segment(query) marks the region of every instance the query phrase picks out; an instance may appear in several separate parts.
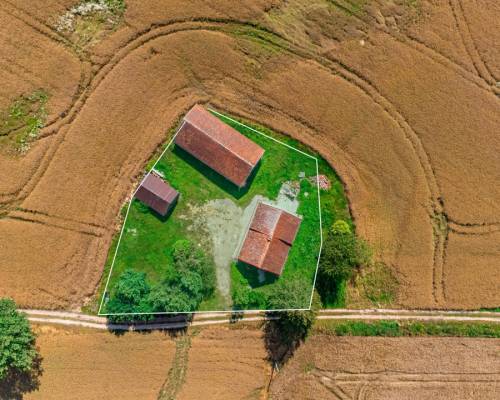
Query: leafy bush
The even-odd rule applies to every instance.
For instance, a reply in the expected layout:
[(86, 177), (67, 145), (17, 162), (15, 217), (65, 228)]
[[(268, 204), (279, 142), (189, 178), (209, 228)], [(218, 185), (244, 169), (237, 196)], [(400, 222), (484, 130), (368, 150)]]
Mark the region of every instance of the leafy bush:
[(216, 282), (215, 267), (208, 257), (200, 249), (196, 249), (192, 242), (185, 240), (179, 240), (174, 245), (172, 255), (173, 256), (175, 269), (180, 272), (187, 271), (193, 271), (199, 274), (201, 278), (203, 287), (202, 291), (203, 297), (208, 297), (212, 295), (216, 286)]
[(311, 290), (310, 284), (306, 281), (302, 279), (289, 279), (287, 280), (278, 281), (273, 287), (267, 298), (267, 308), (271, 310), (274, 309), (278, 310), (283, 309), (301, 309), (309, 307)]
[(16, 371), (25, 372), (29, 371), (32, 367), (38, 355), (35, 345), (35, 336), (31, 329), (29, 322), (24, 314), (20, 313), (16, 310), (16, 305), (12, 299), (0, 299), (0, 382), (10, 374)]
[[(147, 281), (145, 273), (131, 270), (127, 270), (120, 276), (110, 299), (106, 307), (107, 313), (111, 314), (128, 313), (149, 313), (170, 311), (179, 313), (195, 311), (204, 297), (212, 295), (216, 286), (215, 268), (201, 250), (195, 249), (191, 242), (184, 240), (180, 240), (174, 244), (172, 252), (173, 266), (167, 267), (162, 281), (151, 287)], [(110, 318), (113, 322), (151, 319), (151, 315), (140, 316), (136, 315), (114, 315)]]
[[(107, 313), (115, 314), (130, 313), (147, 313), (152, 311), (147, 299), (151, 289), (146, 279), (146, 274), (142, 272), (138, 272), (133, 270), (126, 270), (119, 278), (112, 296), (106, 306)], [(145, 319), (145, 317), (121, 315), (115, 315), (109, 318), (114, 322), (128, 321), (129, 320)]]
[(253, 290), (248, 286), (239, 286), (233, 289), (232, 297), (233, 299), (233, 308), (237, 310), (252, 310), (262, 309), (266, 308), (266, 299), (263, 293)]
[(190, 312), (196, 310), (203, 297), (203, 282), (201, 277), (197, 272), (191, 271), (183, 271), (170, 276), (161, 283), (155, 286), (152, 290), (148, 300), (154, 312), (170, 311), (175, 312)]
[(336, 291), (339, 287), (341, 283), (352, 278), (356, 267), (371, 263), (371, 252), (367, 244), (362, 240), (357, 238), (346, 222), (340, 220), (335, 222), (332, 228), (326, 238), (323, 246), (318, 273), (318, 289), (322, 299), (328, 301), (335, 297)]

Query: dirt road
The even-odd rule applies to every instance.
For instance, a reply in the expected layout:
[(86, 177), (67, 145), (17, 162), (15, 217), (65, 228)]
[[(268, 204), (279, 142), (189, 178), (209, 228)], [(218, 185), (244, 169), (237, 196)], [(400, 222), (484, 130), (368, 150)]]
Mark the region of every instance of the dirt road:
[[(111, 324), (103, 317), (92, 316), (74, 312), (34, 310), (21, 310), (28, 315), (28, 319), (32, 322), (84, 327), (98, 329), (121, 330), (153, 330), (180, 329), (190, 326), (197, 326), (221, 324), (226, 324), (236, 321), (242, 321), (249, 322), (262, 321), (269, 318), (261, 313), (244, 313), (242, 317), (235, 319), (232, 313), (213, 313), (195, 314), (191, 323), (187, 322), (180, 317), (172, 317), (169, 322), (142, 324), (141, 325)], [(388, 309), (369, 309), (359, 310), (337, 309), (327, 309), (321, 310), (318, 319), (335, 320), (405, 320), (434, 321), (479, 322), (500, 323), (500, 312), (472, 311), (467, 312), (459, 311), (406, 310)]]

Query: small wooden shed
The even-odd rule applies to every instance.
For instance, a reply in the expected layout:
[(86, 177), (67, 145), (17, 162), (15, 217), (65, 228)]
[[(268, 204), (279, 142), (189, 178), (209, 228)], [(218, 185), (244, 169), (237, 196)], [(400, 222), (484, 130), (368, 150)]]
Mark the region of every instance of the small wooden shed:
[(178, 200), (179, 194), (176, 190), (171, 187), (168, 183), (155, 173), (151, 172), (146, 177), (141, 184), (135, 195), (136, 198), (162, 216), (165, 216), (175, 204)]

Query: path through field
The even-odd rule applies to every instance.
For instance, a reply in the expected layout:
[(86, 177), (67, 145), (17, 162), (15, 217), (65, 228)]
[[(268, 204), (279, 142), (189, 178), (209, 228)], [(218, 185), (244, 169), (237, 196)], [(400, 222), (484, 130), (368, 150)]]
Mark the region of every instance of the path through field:
[[(28, 319), (32, 322), (110, 330), (159, 330), (170, 329), (174, 330), (189, 327), (234, 323), (239, 321), (246, 322), (265, 321), (268, 317), (261, 313), (245, 313), (235, 320), (231, 313), (203, 313), (194, 315), (192, 322), (185, 322), (182, 317), (172, 317), (171, 322), (149, 323), (137, 325), (119, 324), (109, 324), (106, 318), (93, 316), (72, 312), (35, 310), (21, 310), (28, 315)], [(500, 312), (478, 311), (431, 311), (375, 309), (359, 310), (334, 309), (321, 310), (318, 319), (331, 320), (391, 320), (402, 321), (406, 320), (423, 321), (434, 321), (477, 322), (500, 323)]]

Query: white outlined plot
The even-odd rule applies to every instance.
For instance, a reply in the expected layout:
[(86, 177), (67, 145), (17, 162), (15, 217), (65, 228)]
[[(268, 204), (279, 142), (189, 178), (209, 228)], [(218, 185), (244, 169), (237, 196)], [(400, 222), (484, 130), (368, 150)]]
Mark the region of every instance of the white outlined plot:
[[(309, 302), (304, 307), (298, 308), (265, 309), (238, 309), (233, 311), (242, 312), (288, 311), (297, 310), (309, 310), (312, 304), (313, 290), (315, 285), (319, 263), (319, 257), (323, 243), (321, 203), (321, 194), (319, 178), (320, 175), (318, 158), (279, 140), (262, 132), (214, 110), (210, 109), (212, 113), (220, 118), (231, 122), (236, 125), (275, 143), (285, 147), (289, 150), (296, 152), (314, 162), (315, 173), (316, 181), (315, 185), (317, 192), (317, 207), (318, 226), (315, 230), (316, 239), (319, 245), (317, 255), (315, 255), (315, 265), (311, 265), (312, 279), (310, 290)], [(111, 290), (110, 284), (115, 269), (115, 265), (126, 229), (126, 224), (131, 212), (134, 196), (140, 186), (140, 183), (133, 193), (127, 207), (123, 224), (119, 236), (116, 248), (113, 256), (109, 273), (107, 277), (105, 288), (101, 300), (98, 315), (107, 316), (119, 316), (153, 314), (158, 315), (167, 314), (190, 313), (194, 314), (199, 313), (226, 313), (233, 310), (232, 308), (198, 311), (170, 311), (140, 312), (110, 313), (105, 310), (105, 303)], [(172, 147), (176, 137), (184, 124), (184, 121), (158, 158), (145, 175), (141, 182), (154, 170)]]

